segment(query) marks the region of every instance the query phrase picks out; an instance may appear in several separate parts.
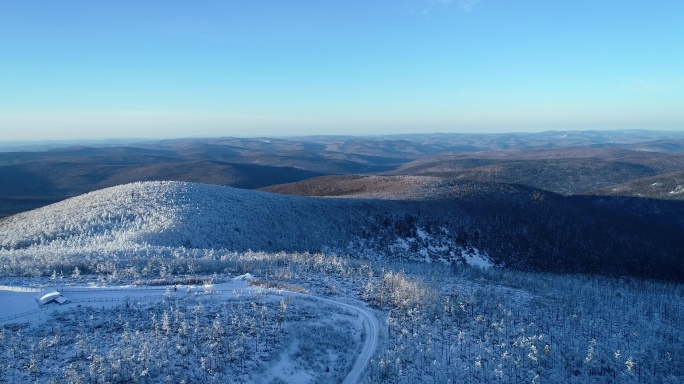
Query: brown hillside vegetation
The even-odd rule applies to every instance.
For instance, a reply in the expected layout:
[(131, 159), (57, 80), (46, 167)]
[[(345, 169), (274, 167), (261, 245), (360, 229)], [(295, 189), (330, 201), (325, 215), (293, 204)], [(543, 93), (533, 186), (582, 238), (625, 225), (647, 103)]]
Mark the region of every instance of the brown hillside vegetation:
[(596, 195), (641, 197), (665, 200), (684, 200), (684, 171), (679, 171), (635, 180), (622, 184), (613, 186), (595, 191), (591, 194)]
[(684, 155), (615, 149), (571, 148), (556, 149), (525, 151), (498, 151), (456, 154), (445, 154), (416, 160), (386, 174), (395, 175), (410, 175), (435, 176), (461, 180), (488, 181), (521, 184), (567, 195), (579, 194), (638, 179), (684, 170)]
[(270, 186), (262, 189), (269, 192), (299, 196), (340, 197), (360, 198), (373, 199), (371, 198), (394, 200), (420, 200), (434, 198), (439, 185), (443, 184), (443, 178), (426, 176), (388, 176), (366, 175), (341, 175), (339, 176), (327, 176), (310, 179), (299, 182)]

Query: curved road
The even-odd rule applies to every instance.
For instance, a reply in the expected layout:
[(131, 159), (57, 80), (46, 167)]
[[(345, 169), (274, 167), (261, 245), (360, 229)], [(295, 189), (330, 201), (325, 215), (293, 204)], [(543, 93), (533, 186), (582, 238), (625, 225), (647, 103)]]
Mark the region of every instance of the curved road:
[[(379, 331), (380, 327), (377, 319), (371, 311), (364, 307), (338, 301), (313, 295), (281, 290), (269, 289), (264, 290), (280, 295), (297, 296), (304, 297), (321, 301), (351, 310), (357, 313), (361, 316), (366, 333), (364, 344), (351, 370), (346, 376), (342, 383), (347, 384), (358, 383), (361, 379), (378, 345)], [(104, 296), (113, 296), (112, 300), (123, 300), (122, 293), (140, 295), (149, 293), (149, 290), (127, 289), (84, 288), (79, 290), (74, 289), (67, 293), (73, 300), (73, 302), (85, 302), (89, 301), (95, 297), (100, 298)], [(40, 309), (36, 310), (34, 301), (31, 297), (36, 293), (30, 293), (28, 299), (30, 306), (28, 311), (18, 311), (23, 313), (12, 314), (7, 319), (21, 317), (37, 312), (41, 312)], [(229, 292), (233, 293), (242, 292), (254, 292), (255, 288), (248, 288), (239, 287), (231, 289), (219, 289), (214, 291), (219, 292)], [(164, 293), (168, 287), (163, 287), (154, 289)], [(146, 298), (151, 298), (157, 295), (147, 295)]]
[(344, 379), (342, 383), (347, 384), (358, 383), (366, 369), (377, 347), (379, 335), (379, 324), (377, 318), (365, 307), (353, 305), (321, 297), (305, 294), (286, 291), (277, 291), (281, 293), (286, 292), (291, 295), (311, 298), (329, 303), (335, 305), (347, 308), (356, 312), (362, 317), (366, 331), (366, 337), (364, 345), (351, 370)]
[(337, 302), (338, 304), (356, 311), (364, 318), (364, 323), (367, 324), (366, 331), (366, 338), (365, 343), (352, 369), (345, 378), (343, 382), (345, 384), (355, 383), (359, 382), (369, 363), (377, 347), (379, 334), (379, 327), (377, 318), (364, 307), (358, 307), (343, 303)]

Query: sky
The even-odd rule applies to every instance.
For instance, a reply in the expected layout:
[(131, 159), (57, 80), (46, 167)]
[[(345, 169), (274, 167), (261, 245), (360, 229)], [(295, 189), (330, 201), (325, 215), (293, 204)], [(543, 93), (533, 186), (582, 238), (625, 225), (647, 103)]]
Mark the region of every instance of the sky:
[(604, 0), (549, 1), (545, 0), (148, 0), (49, 0), (3, 0), (0, 4), (0, 141), (215, 136), (285, 136), (319, 134), (365, 134), (621, 129), (684, 130), (684, 0)]

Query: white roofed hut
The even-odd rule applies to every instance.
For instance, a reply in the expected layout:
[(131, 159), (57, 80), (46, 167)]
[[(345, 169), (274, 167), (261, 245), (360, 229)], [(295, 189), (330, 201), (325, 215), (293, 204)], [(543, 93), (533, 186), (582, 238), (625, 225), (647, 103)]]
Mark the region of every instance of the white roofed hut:
[(45, 291), (40, 293), (40, 294), (34, 297), (39, 306), (46, 305), (52, 303), (56, 303), (60, 305), (67, 303), (69, 300), (60, 293), (54, 290)]

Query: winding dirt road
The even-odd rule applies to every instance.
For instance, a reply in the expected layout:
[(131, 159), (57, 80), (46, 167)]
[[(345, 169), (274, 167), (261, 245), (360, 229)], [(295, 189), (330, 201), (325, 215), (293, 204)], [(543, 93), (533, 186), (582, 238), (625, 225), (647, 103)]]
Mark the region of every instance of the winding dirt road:
[[(334, 305), (340, 306), (356, 312), (362, 317), (366, 334), (363, 347), (354, 364), (351, 371), (346, 376), (342, 383), (345, 384), (351, 384), (358, 383), (361, 379), (377, 347), (379, 336), (379, 324), (377, 319), (373, 313), (364, 307), (316, 296), (301, 293), (287, 292), (290, 295), (310, 298), (325, 302)], [(284, 293), (283, 290), (278, 293)]]

